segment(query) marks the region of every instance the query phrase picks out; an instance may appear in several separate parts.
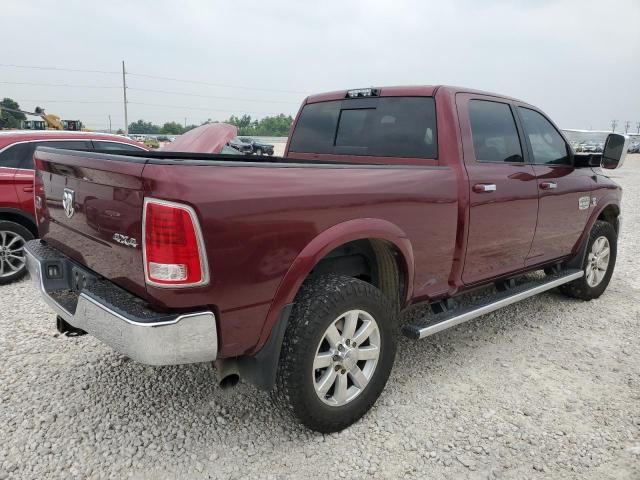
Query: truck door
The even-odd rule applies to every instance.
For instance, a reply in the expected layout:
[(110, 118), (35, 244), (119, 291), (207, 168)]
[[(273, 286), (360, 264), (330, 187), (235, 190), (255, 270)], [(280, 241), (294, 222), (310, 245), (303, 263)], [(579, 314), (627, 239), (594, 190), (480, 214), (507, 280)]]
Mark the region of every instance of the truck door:
[(526, 162), (527, 150), (523, 148), (522, 135), (515, 120), (514, 108), (508, 100), (488, 96), (471, 94), (457, 94), (456, 101), (460, 122), (463, 145), (464, 164), (469, 178), (469, 222), (465, 260), (462, 278), (464, 283), (471, 284), (523, 268), (535, 233), (538, 209), (538, 191), (533, 167)]
[(519, 105), (517, 108), (536, 178), (539, 194), (539, 209), (537, 226), (532, 246), (526, 264), (532, 265), (556, 259), (570, 254), (583, 231), (588, 218), (592, 191), (594, 186), (593, 173), (590, 168), (573, 168), (570, 152), (570, 147), (558, 130), (542, 113), (527, 106)]

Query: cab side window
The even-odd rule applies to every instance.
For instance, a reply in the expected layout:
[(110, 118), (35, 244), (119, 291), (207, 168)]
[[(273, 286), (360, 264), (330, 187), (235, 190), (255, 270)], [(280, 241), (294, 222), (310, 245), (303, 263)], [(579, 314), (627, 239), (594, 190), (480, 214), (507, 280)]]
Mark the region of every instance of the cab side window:
[(543, 165), (571, 165), (571, 161), (566, 143), (562, 137), (552, 124), (541, 114), (533, 110), (522, 107), (518, 107), (524, 130), (530, 144), (533, 156), (533, 163)]
[(502, 162), (511, 163), (524, 161), (519, 136), (511, 109), (508, 104), (483, 100), (470, 100), (468, 109), (475, 155), (477, 162)]

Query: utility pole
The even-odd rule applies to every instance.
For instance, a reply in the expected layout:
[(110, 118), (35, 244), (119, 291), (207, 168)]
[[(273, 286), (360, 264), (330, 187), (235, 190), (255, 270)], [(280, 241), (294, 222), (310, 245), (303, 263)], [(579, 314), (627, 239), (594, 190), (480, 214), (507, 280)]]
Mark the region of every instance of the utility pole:
[(616, 120), (612, 120), (611, 122), (612, 132), (615, 132), (615, 129), (618, 123), (618, 121)]
[(636, 126), (637, 130), (637, 133), (640, 134), (640, 122), (637, 122)]
[(630, 122), (628, 119), (625, 123), (625, 134), (627, 134), (630, 127)]
[(109, 121), (109, 133), (112, 133), (112, 125), (111, 120), (111, 116), (109, 113), (108, 117)]
[(126, 82), (126, 77), (125, 64), (123, 60), (122, 62), (122, 69), (123, 85), (124, 107), (124, 115), (125, 125), (124, 132), (125, 130), (125, 135), (128, 135), (128, 118), (127, 105)]
[(184, 127), (186, 130), (187, 124), (187, 119), (185, 116), (184, 121)]

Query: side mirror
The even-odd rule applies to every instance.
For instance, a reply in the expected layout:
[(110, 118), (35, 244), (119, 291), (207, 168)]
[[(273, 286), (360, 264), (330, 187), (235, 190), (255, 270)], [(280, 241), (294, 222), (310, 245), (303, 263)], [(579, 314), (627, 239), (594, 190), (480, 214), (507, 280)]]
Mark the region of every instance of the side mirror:
[(604, 145), (602, 156), (601, 165), (602, 168), (611, 169), (615, 169), (619, 168), (623, 165), (627, 152), (629, 140), (629, 137), (621, 134), (611, 133), (608, 136)]

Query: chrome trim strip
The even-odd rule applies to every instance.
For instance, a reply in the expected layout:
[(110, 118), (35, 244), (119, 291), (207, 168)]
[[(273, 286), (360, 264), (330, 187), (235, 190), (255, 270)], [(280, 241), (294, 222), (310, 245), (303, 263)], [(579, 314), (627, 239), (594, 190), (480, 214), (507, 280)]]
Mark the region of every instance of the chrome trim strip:
[(444, 330), (507, 306), (574, 280), (580, 278), (584, 275), (584, 271), (580, 271), (569, 274), (565, 276), (532, 288), (523, 292), (518, 293), (490, 304), (481, 306), (465, 313), (433, 325), (428, 326), (420, 329), (419, 340)]
[[(156, 287), (173, 289), (199, 287), (209, 284), (210, 279), (207, 256), (203, 236), (198, 217), (194, 209), (190, 206), (185, 204), (149, 197), (145, 197), (143, 207), (142, 230), (142, 242), (143, 264), (146, 284)], [(147, 207), (149, 203), (177, 208), (188, 211), (196, 233), (202, 278), (200, 282), (196, 283), (182, 284), (165, 284), (155, 282), (149, 278), (147, 266), (146, 253), (146, 229)]]

